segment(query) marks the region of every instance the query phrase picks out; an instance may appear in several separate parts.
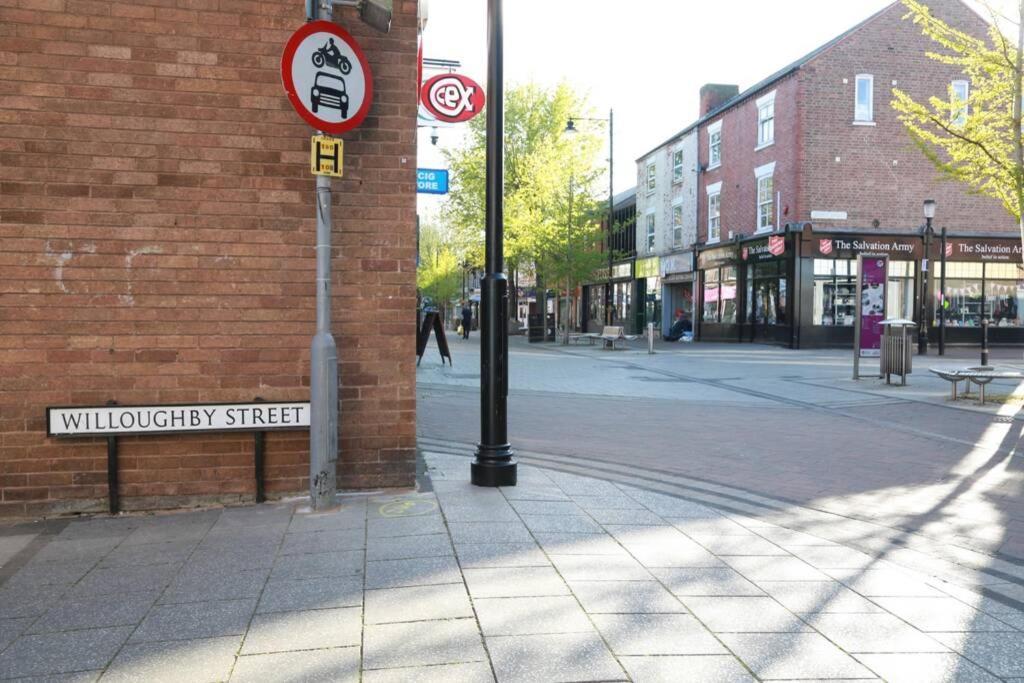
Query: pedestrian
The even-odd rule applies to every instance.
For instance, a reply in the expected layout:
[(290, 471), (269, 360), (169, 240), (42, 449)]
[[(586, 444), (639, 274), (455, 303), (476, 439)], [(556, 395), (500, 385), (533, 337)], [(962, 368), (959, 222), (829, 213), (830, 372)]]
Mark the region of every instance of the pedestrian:
[(462, 304), (461, 314), (462, 320), (462, 339), (468, 339), (470, 333), (472, 318), (472, 311), (467, 301), (463, 301)]
[(675, 311), (675, 319), (673, 324), (670, 329), (668, 334), (663, 336), (665, 341), (674, 342), (679, 341), (685, 333), (692, 331), (692, 325), (681, 308)]

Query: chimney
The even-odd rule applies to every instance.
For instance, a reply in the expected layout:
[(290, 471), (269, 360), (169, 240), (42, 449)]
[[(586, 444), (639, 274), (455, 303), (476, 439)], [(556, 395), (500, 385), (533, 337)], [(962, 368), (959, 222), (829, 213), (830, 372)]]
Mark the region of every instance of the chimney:
[(700, 108), (699, 117), (702, 117), (739, 93), (739, 89), (738, 85), (721, 84), (706, 84), (700, 88)]

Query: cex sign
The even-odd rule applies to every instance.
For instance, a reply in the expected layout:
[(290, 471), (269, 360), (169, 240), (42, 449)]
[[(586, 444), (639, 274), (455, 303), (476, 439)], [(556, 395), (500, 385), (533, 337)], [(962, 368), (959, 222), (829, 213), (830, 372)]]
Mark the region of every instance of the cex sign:
[(421, 102), (431, 115), (443, 122), (456, 123), (470, 120), (482, 110), (485, 100), (483, 88), (473, 80), (465, 76), (451, 73), (435, 76), (425, 82), (421, 89)]

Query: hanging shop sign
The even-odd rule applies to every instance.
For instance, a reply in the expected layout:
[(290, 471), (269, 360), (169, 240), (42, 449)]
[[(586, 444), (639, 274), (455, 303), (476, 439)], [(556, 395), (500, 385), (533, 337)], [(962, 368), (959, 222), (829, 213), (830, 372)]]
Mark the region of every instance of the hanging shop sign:
[(786, 250), (785, 236), (780, 235), (772, 235), (766, 239), (746, 244), (740, 247), (742, 261), (758, 262), (775, 259), (784, 255)]
[(449, 175), (448, 170), (440, 169), (417, 169), (417, 192), (425, 194), (447, 194), (449, 186)]
[(373, 91), (371, 70), (363, 50), (349, 33), (333, 22), (320, 20), (307, 23), (292, 34), (285, 47), (281, 63), (282, 80), (289, 100), (296, 112), (311, 126), (325, 133), (338, 135), (354, 129), (362, 123), (370, 109)]
[(469, 77), (459, 74), (449, 73), (435, 76), (427, 80), (421, 87), (420, 98), (423, 105), (431, 115), (440, 121), (451, 123), (468, 121), (480, 113), (485, 103), (484, 89)]
[(1010, 262), (1022, 263), (1022, 246), (1020, 240), (1016, 238), (1007, 239), (977, 238), (947, 238), (946, 247), (946, 259), (953, 261), (977, 261)]
[(133, 434), (238, 431), (267, 431), (308, 427), (310, 423), (310, 404), (306, 402), (255, 402), (251, 403), (139, 406), (47, 407), (47, 435), (53, 437), (90, 436), (103, 436)]
[(886, 254), (894, 260), (918, 260), (923, 254), (921, 238), (913, 236), (905, 236), (836, 235), (823, 236), (819, 233), (811, 236), (811, 256), (835, 259), (854, 259), (860, 254)]

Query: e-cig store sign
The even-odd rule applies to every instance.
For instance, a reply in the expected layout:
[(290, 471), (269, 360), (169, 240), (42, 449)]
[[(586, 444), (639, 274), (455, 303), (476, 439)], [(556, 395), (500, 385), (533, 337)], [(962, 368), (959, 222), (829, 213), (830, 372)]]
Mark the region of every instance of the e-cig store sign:
[(53, 437), (88, 436), (103, 436), (135, 434), (240, 431), (258, 432), (309, 427), (310, 413), (308, 402), (260, 402), (250, 403), (143, 406), (53, 407), (47, 408), (47, 435)]

